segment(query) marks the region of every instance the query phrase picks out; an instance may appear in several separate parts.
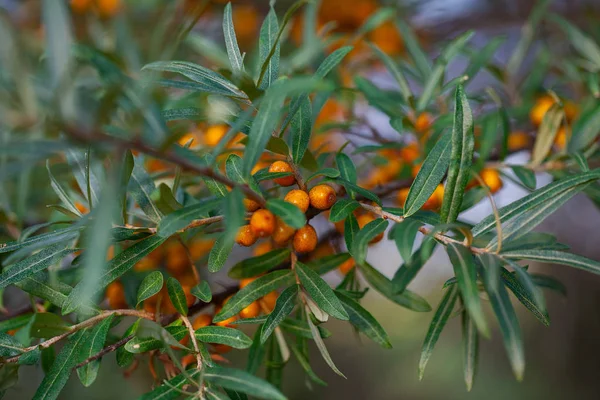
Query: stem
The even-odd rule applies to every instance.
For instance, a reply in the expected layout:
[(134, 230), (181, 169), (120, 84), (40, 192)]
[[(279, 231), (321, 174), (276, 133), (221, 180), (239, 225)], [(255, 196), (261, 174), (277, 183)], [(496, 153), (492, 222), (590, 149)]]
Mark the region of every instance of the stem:
[(75, 366), (73, 369), (74, 370), (78, 369), (98, 359), (111, 352), (115, 351), (119, 348), (123, 346), (128, 342), (135, 336), (129, 335), (114, 343), (104, 348), (94, 355), (88, 358)]
[(195, 336), (195, 332), (192, 324), (187, 316), (181, 315), (181, 319), (185, 325), (188, 329), (189, 335), (193, 345), (196, 355), (195, 353), (197, 364), (198, 371), (202, 369), (202, 358), (197, 340)]

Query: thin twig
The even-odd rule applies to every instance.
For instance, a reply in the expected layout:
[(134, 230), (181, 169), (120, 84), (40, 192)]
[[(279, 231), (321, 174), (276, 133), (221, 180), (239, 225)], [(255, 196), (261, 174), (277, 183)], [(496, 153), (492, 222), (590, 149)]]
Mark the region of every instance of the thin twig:
[(181, 319), (186, 327), (188, 328), (188, 332), (195, 351), (195, 355), (197, 363), (197, 366), (198, 370), (202, 370), (202, 358), (197, 340), (195, 336), (195, 332), (192, 324), (187, 316), (181, 315)]
[(112, 352), (123, 346), (128, 342), (133, 339), (134, 335), (129, 335), (110, 345), (104, 348), (94, 355), (86, 359), (75, 366), (73, 370), (80, 368), (102, 357), (107, 354)]

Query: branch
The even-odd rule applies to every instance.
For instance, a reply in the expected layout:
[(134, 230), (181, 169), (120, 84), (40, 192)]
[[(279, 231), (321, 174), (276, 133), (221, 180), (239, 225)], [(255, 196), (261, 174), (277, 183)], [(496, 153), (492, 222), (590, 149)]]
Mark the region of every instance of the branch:
[(128, 342), (133, 339), (134, 335), (129, 335), (110, 345), (104, 348), (94, 355), (90, 357), (73, 367), (73, 371), (84, 366), (98, 359), (111, 352), (115, 351), (119, 348), (123, 346)]

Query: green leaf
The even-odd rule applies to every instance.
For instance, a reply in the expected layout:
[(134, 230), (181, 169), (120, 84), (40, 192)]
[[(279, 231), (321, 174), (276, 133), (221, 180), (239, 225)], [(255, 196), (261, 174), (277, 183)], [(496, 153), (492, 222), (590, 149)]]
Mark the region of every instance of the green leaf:
[(477, 284), (477, 275), (473, 257), (469, 249), (459, 244), (451, 243), (447, 245), (447, 251), (454, 270), (461, 296), (463, 300), (465, 307), (469, 313), (480, 333), (489, 338), (489, 331), (483, 311), (479, 295), (479, 290)]
[(315, 72), (315, 75), (322, 78), (326, 77), (342, 60), (353, 48), (352, 46), (345, 46), (336, 50), (326, 57), (326, 58), (319, 66)]
[(74, 311), (82, 306), (81, 299), (87, 296), (92, 296), (104, 290), (105, 287), (128, 271), (138, 262), (144, 257), (163, 243), (166, 239), (156, 235), (153, 235), (136, 243), (119, 254), (109, 261), (104, 273), (100, 276), (96, 284), (91, 293), (86, 293), (82, 292), (87, 288), (81, 283), (77, 284), (71, 292), (63, 305), (62, 310), (63, 314), (67, 314)]
[(81, 216), (80, 212), (75, 206), (65, 191), (53, 175), (50, 169), (49, 159), (46, 162), (46, 168), (51, 182), (51, 186), (63, 204), (68, 210), (77, 215)]
[(286, 224), (293, 228), (298, 229), (306, 225), (306, 217), (304, 213), (298, 207), (291, 203), (287, 202), (282, 199), (269, 199), (266, 204), (266, 208), (272, 212), (282, 220)]
[(392, 348), (388, 335), (376, 319), (365, 309), (357, 302), (351, 298), (340, 292), (336, 291), (335, 293), (349, 316), (349, 321), (353, 326), (372, 340), (385, 348)]
[(213, 322), (219, 322), (227, 319), (239, 313), (244, 308), (256, 300), (270, 292), (282, 286), (286, 287), (294, 283), (294, 275), (292, 271), (274, 271), (255, 280), (236, 293), (223, 307), (219, 313), (213, 318)]
[(14, 251), (31, 246), (35, 246), (39, 248), (48, 246), (52, 244), (63, 242), (68, 242), (76, 239), (80, 233), (81, 227), (77, 226), (78, 227), (71, 227), (42, 234), (22, 240), (15, 241), (4, 243), (0, 243), (0, 254)]
[(220, 270), (224, 265), (233, 248), (234, 242), (229, 241), (225, 240), (225, 238), (222, 234), (215, 242), (209, 254), (208, 263), (208, 270), (211, 272), (216, 272)]
[(389, 236), (394, 239), (397, 248), (404, 262), (408, 264), (411, 262), (414, 243), (419, 229), (423, 225), (419, 222), (411, 219), (406, 219), (401, 223), (395, 224), (391, 230)]
[(564, 116), (564, 111), (558, 104), (554, 104), (545, 114), (536, 136), (536, 140), (532, 151), (531, 164), (537, 166), (541, 164), (548, 154), (551, 149)]
[(304, 288), (319, 307), (325, 312), (335, 318), (343, 320), (348, 320), (349, 316), (331, 288), (318, 274), (303, 264), (297, 261), (295, 271), (301, 283)]
[(512, 169), (518, 179), (528, 188), (532, 190), (536, 190), (536, 177), (534, 172), (530, 169), (518, 166), (513, 166)]
[(351, 253), (358, 264), (363, 264), (366, 259), (367, 249), (369, 242), (375, 238), (378, 235), (384, 232), (390, 222), (382, 218), (377, 218), (363, 227), (358, 233), (352, 244), (352, 249)]
[(227, 177), (234, 181), (238, 183), (245, 183), (245, 178), (242, 171), (243, 165), (243, 161), (241, 157), (236, 154), (230, 154), (226, 161), (226, 173)]
[(137, 307), (143, 301), (153, 296), (157, 293), (162, 289), (164, 279), (162, 272), (158, 271), (153, 271), (146, 276), (142, 281), (139, 287), (137, 294)]
[[(552, 208), (557, 208), (582, 189), (585, 184), (595, 180), (600, 179), (600, 170), (596, 170), (589, 172), (567, 177), (554, 182), (543, 187), (520, 199), (498, 210), (501, 224), (529, 211), (538, 209), (541, 207), (547, 207), (548, 203), (556, 202), (558, 197), (558, 205), (554, 204)], [(496, 222), (493, 214), (484, 219), (473, 227), (472, 232), (474, 236), (479, 236), (494, 229)], [(566, 198), (560, 194), (568, 191), (570, 196)], [(578, 189), (574, 192), (570, 189)]]
[(60, 84), (70, 69), (71, 49), (73, 42), (71, 21), (67, 7), (63, 2), (57, 2), (46, 0), (42, 4), (42, 14), (44, 29), (48, 39), (46, 59), (52, 80), (52, 85), (54, 89), (58, 88)]
[(225, 198), (224, 203), (224, 221), (225, 229), (222, 237), (224, 242), (224, 246), (228, 247), (232, 246), (239, 231), (239, 229), (244, 223), (246, 210), (243, 201), (244, 197), (241, 191), (238, 187), (234, 187)]
[(593, 65), (595, 71), (600, 70), (600, 48), (593, 38), (584, 33), (578, 28), (566, 20), (554, 14), (549, 18), (561, 27), (565, 32), (574, 48), (579, 52), (581, 56), (589, 60)]
[(73, 249), (66, 249), (64, 244), (59, 243), (50, 246), (21, 261), (20, 261), (9, 267), (4, 269), (2, 273), (0, 273), (0, 289), (4, 289), (9, 285), (20, 282), (33, 275), (53, 265), (61, 259), (75, 250)]
[(209, 283), (206, 281), (201, 281), (200, 283), (194, 286), (191, 290), (191, 294), (205, 303), (210, 303), (213, 297)]
[(39, 312), (32, 318), (29, 331), (31, 337), (48, 339), (68, 332), (70, 329), (65, 321), (59, 316), (55, 314), (46, 312)]
[[(134, 360), (133, 354), (126, 350), (125, 346), (117, 349), (116, 354), (116, 359), (118, 366), (123, 367), (129, 366)], [(130, 325), (122, 336), (123, 339), (135, 334), (139, 327), (141, 319), (137, 319), (134, 323)]]
[(48, 400), (57, 398), (68, 380), (72, 369), (77, 363), (81, 356), (84, 350), (86, 331), (81, 331), (74, 334), (67, 342), (58, 355), (50, 370), (39, 385), (35, 394), (32, 400)]
[(585, 149), (598, 137), (600, 122), (600, 103), (591, 109), (586, 111), (577, 119), (572, 128), (572, 134), (567, 146), (567, 148), (570, 153), (574, 153)]
[(494, 289), (489, 281), (489, 269), (483, 269), (484, 281), (484, 285), (494, 312), (498, 320), (502, 334), (504, 343), (514, 373), (518, 381), (522, 380), (525, 364), (524, 353), (520, 327), (519, 328), (518, 320), (505, 287), (504, 285), (498, 285)]
[(335, 223), (343, 220), (347, 218), (347, 216), (361, 205), (355, 200), (351, 199), (340, 199), (333, 205), (330, 211), (329, 220)]
[(185, 372), (187, 373), (178, 375), (173, 378), (164, 381), (165, 383), (157, 387), (151, 391), (139, 397), (139, 400), (175, 400), (181, 398), (181, 391), (185, 385), (189, 384), (188, 376), (191, 380), (199, 376), (200, 371), (196, 369)]
[(280, 49), (279, 38), (279, 26), (277, 16), (272, 6), (266, 17), (260, 30), (259, 41), (259, 63), (261, 66), (261, 76), (258, 82), (259, 88), (264, 90), (271, 86), (277, 79), (279, 74)]
[(239, 73), (244, 70), (243, 59), (238, 45), (233, 23), (231, 3), (227, 3), (224, 9), (223, 22), (223, 31), (227, 53), (233, 73)]
[(342, 377), (346, 378), (344, 374), (339, 370), (331, 358), (327, 349), (321, 337), (321, 335), (316, 325), (312, 322), (311, 318), (307, 318), (307, 322), (310, 328), (313, 339), (321, 355), (331, 369), (338, 375)]
[(401, 306), (417, 312), (427, 312), (431, 311), (431, 307), (425, 299), (407, 289), (400, 293), (398, 293), (394, 290), (392, 282), (369, 264), (365, 262), (362, 264), (357, 264), (364, 277), (367, 281), (374, 289), (393, 302)]
[(249, 337), (239, 330), (227, 327), (215, 326), (207, 326), (197, 329), (195, 332), (196, 339), (205, 343), (214, 343), (227, 345), (237, 349), (244, 349), (250, 347), (253, 341)]
[(144, 66), (141, 70), (153, 70), (178, 73), (197, 83), (197, 90), (201, 90), (210, 93), (219, 94), (231, 97), (247, 99), (247, 95), (224, 77), (218, 73), (209, 69), (193, 63), (180, 61), (158, 61)]
[[(98, 353), (103, 349), (113, 318), (113, 316), (110, 316), (92, 328), (86, 336), (85, 341), (82, 345), (81, 361), (88, 359)], [(76, 370), (81, 383), (86, 387), (89, 387), (96, 379), (100, 366), (100, 360), (95, 360)]]
[(324, 168), (322, 169), (317, 171), (310, 175), (305, 181), (305, 183), (308, 183), (314, 179), (318, 177), (323, 176), (330, 178), (336, 178), (340, 176), (340, 171), (334, 168)]
[(341, 178), (355, 185), (357, 181), (357, 173), (356, 168), (353, 162), (349, 156), (344, 153), (336, 153), (336, 162), (339, 170)]
[(339, 266), (344, 262), (350, 258), (350, 253), (337, 253), (314, 260), (306, 263), (306, 266), (312, 269), (319, 275), (323, 275), (335, 269)]
[[(151, 351), (152, 350), (161, 349), (165, 347), (165, 341), (160, 338), (150, 336), (148, 337), (140, 337), (136, 336), (125, 345), (125, 349), (129, 352), (135, 354), (139, 354)], [(188, 328), (183, 325), (172, 325), (165, 327), (166, 332), (176, 341), (179, 341), (188, 335)]]
[(353, 214), (349, 214), (344, 222), (344, 235), (345, 243), (349, 253), (353, 255), (353, 244), (358, 233), (360, 229), (357, 219)]
[(361, 196), (378, 204), (378, 205), (382, 205), (381, 201), (378, 196), (371, 192), (355, 184), (344, 179), (337, 178), (333, 181), (345, 187), (346, 191), (350, 193), (356, 192), (353, 194)]
[(451, 223), (455, 221), (458, 216), (461, 206), (466, 186), (470, 178), (470, 170), (474, 149), (474, 135), (473, 122), (470, 108), (462, 85), (459, 85), (456, 90), (454, 122), (452, 134), (451, 155), (448, 176), (445, 185), (444, 197), (441, 212), (441, 223)]
[(446, 291), (439, 305), (429, 326), (421, 351), (419, 363), (419, 380), (423, 379), (425, 368), (442, 331), (444, 328), (454, 308), (454, 306), (458, 297), (458, 285), (451, 285)]
[(310, 142), (312, 127), (312, 106), (309, 97), (305, 96), (300, 96), (298, 110), (293, 117), (291, 123), (291, 137), (290, 135), (291, 144), (290, 148), (292, 158), (295, 163), (300, 163)]
[(247, 372), (240, 370), (216, 366), (211, 368), (207, 368), (204, 374), (204, 379), (213, 385), (240, 392), (262, 399), (273, 400), (286, 400), (286, 397), (280, 393), (278, 389), (265, 381)]
[[(221, 197), (226, 197), (228, 193), (227, 186), (211, 177), (207, 176), (202, 176), (202, 179), (211, 193), (216, 196)], [(206, 153), (203, 157), (203, 164), (209, 168), (213, 168), (216, 164), (216, 160), (214, 156), (210, 153)]]
[(264, 344), (274, 330), (293, 310), (297, 303), (298, 289), (299, 291), (298, 285), (292, 285), (282, 292), (277, 299), (275, 307), (268, 317), (261, 330), (260, 343)]
[(233, 266), (228, 273), (229, 277), (236, 279), (250, 278), (261, 274), (270, 270), (271, 269), (280, 265), (287, 260), (289, 260), (290, 254), (290, 248), (283, 248), (279, 249), (276, 249), (260, 256), (253, 257), (245, 259)]
[(523, 249), (500, 253), (502, 257), (511, 259), (539, 261), (542, 262), (552, 264), (566, 265), (596, 274), (600, 274), (600, 262), (578, 255), (561, 251), (538, 249), (531, 250)]
[(310, 365), (309, 361), (302, 351), (298, 347), (300, 346), (292, 346), (291, 349), (299, 363), (306, 373), (311, 380), (316, 383), (323, 386), (327, 386), (326, 382), (322, 380), (315, 374)]
[(387, 69), (398, 84), (401, 93), (403, 97), (406, 104), (410, 104), (413, 95), (411, 91), (410, 87), (406, 78), (400, 67), (392, 60), (392, 58), (385, 53), (375, 44), (369, 43), (371, 48), (377, 56), (384, 64)]
[(462, 312), (462, 336), (463, 364), (464, 377), (467, 391), (471, 391), (476, 373), (478, 359), (479, 339), (479, 335), (475, 325), (466, 310)]
[(501, 277), (504, 285), (509, 288), (518, 300), (541, 322), (546, 326), (549, 326), (550, 320), (546, 310), (538, 307), (532, 293), (517, 280), (515, 276), (504, 268), (501, 268)]
[(5, 333), (0, 333), (0, 356), (5, 358), (15, 356), (23, 353), (24, 349), (23, 345), (16, 339), (12, 336)]
[[(301, 338), (312, 339), (312, 333), (307, 323), (302, 321), (297, 320), (288, 318), (281, 322), (280, 326), (284, 330), (288, 332)], [(318, 329), (322, 338), (326, 338), (331, 336), (332, 334), (321, 326), (317, 326)]]
[(151, 197), (152, 194), (156, 189), (154, 182), (141, 165), (141, 161), (137, 158), (135, 160), (135, 165), (131, 174), (129, 185), (129, 190), (132, 196), (148, 218), (157, 223), (160, 221), (163, 215), (154, 202)]
[(441, 183), (450, 163), (451, 147), (451, 142), (452, 136), (448, 134), (444, 134), (438, 141), (429, 153), (423, 163), (409, 190), (406, 201), (404, 205), (404, 216), (407, 217), (418, 211), (432, 195), (439, 184)]
[[(393, 288), (396, 293), (400, 293), (406, 290), (406, 289), (432, 255), (437, 243), (430, 237), (425, 237), (418, 251), (396, 271), (392, 280)], [(401, 224), (405, 224), (408, 221), (406, 221)]]
[(181, 285), (178, 280), (172, 277), (168, 277), (166, 283), (169, 298), (171, 302), (174, 306), (177, 311), (182, 315), (187, 315), (188, 311), (188, 308), (185, 293)]

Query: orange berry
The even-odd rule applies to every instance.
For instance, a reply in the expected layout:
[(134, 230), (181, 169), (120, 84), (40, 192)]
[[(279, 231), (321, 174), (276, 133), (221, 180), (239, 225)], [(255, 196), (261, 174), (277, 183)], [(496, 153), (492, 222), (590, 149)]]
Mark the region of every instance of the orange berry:
[(190, 266), (190, 261), (188, 257), (187, 253), (185, 249), (180, 243), (176, 241), (171, 241), (166, 247), (166, 256), (165, 265), (168, 271), (176, 275), (180, 274), (187, 270)]
[(411, 143), (401, 149), (400, 152), (400, 156), (402, 160), (408, 163), (412, 163), (416, 161), (419, 157), (420, 155), (420, 151), (419, 147), (417, 143)]
[(546, 113), (555, 103), (554, 99), (548, 95), (544, 95), (536, 100), (536, 101), (530, 112), (530, 119), (533, 124), (537, 126), (541, 124)]
[(75, 207), (81, 214), (85, 214), (88, 213), (89, 210), (87, 206), (80, 202), (76, 201), (75, 203)]
[(101, 17), (106, 18), (112, 17), (120, 11), (121, 7), (121, 0), (97, 0), (96, 3), (98, 12)]
[[(369, 223), (375, 220), (375, 216), (374, 218), (371, 214), (362, 214), (358, 216), (357, 215), (357, 220), (358, 224), (361, 229)], [(370, 245), (378, 242), (382, 240), (384, 233), (382, 232), (370, 241)]]
[[(188, 354), (184, 356), (183, 356), (180, 361), (183, 368), (186, 369), (188, 366), (197, 364), (196, 363), (196, 356), (192, 354)], [(187, 337), (188, 339), (190, 338), (188, 337)]]
[(92, 4), (92, 0), (70, 0), (70, 5), (72, 10), (76, 13), (83, 13), (87, 11), (91, 8)]
[(203, 257), (210, 252), (215, 243), (213, 239), (204, 239), (200, 238), (192, 241), (188, 246), (189, 251), (191, 256), (193, 260), (198, 260)]
[(258, 278), (256, 277), (252, 277), (250, 278), (245, 278), (241, 279), (239, 284), (239, 288), (242, 289), (252, 282)]
[(384, 52), (391, 55), (397, 54), (401, 52), (403, 48), (403, 42), (399, 33), (392, 22), (387, 22), (372, 30), (369, 35), (372, 42), (374, 43)]
[(272, 238), (276, 244), (281, 245), (286, 244), (296, 231), (295, 229), (284, 223), (281, 219), (277, 218), (277, 225), (273, 234)]
[(192, 287), (193, 289), (193, 285), (187, 284), (183, 284), (183, 281), (182, 283), (182, 287), (186, 299), (186, 303), (188, 307), (190, 307), (196, 302), (196, 298), (191, 292)]
[(200, 315), (196, 317), (192, 324), (193, 329), (195, 330), (208, 326), (212, 323), (212, 319), (210, 315), (206, 314), (200, 314)]
[(252, 318), (258, 316), (260, 313), (260, 307), (259, 302), (255, 301), (240, 311), (239, 315), (241, 319), (248, 318)]
[[(271, 241), (265, 241), (261, 243), (260, 243), (254, 248), (253, 253), (254, 256), (260, 256), (265, 254), (271, 251), (273, 248)], [(276, 233), (273, 234), (276, 235)]]
[(415, 178), (420, 170), (422, 164), (420, 163), (413, 165), (411, 169), (411, 174), (413, 178)]
[(499, 174), (497, 170), (493, 169), (487, 169), (487, 168), (480, 171), (480, 176), (485, 183), (489, 188), (492, 193), (495, 193), (502, 188), (503, 184)]
[(125, 298), (124, 288), (121, 282), (116, 281), (111, 283), (107, 286), (105, 295), (108, 300), (108, 303), (111, 309), (124, 309), (129, 307)]
[(255, 40), (261, 17), (255, 6), (251, 4), (241, 4), (237, 3), (232, 9), (232, 17), (238, 39), (241, 43)]
[(254, 234), (259, 237), (263, 237), (272, 235), (275, 230), (276, 226), (276, 220), (274, 215), (268, 210), (264, 209), (260, 209), (253, 213), (250, 222), (250, 226)]
[(221, 125), (214, 125), (207, 128), (204, 134), (204, 144), (207, 146), (213, 147), (217, 145), (226, 134), (228, 130), (227, 125), (219, 124)]
[(435, 210), (442, 206), (444, 192), (444, 188), (443, 184), (439, 184), (434, 191), (428, 200), (424, 204), (421, 209), (428, 210)]
[(245, 207), (245, 209), (249, 212), (253, 212), (259, 209), (260, 208), (260, 204), (255, 201), (251, 199), (244, 198), (243, 203)]
[(402, 207), (404, 207), (404, 205), (408, 196), (409, 190), (409, 188), (400, 188), (397, 194), (397, 203)]
[(279, 296), (279, 292), (275, 291), (271, 291), (273, 292), (270, 292), (261, 299), (262, 303), (266, 310), (270, 312), (275, 308), (276, 302)]
[(315, 230), (311, 225), (308, 224), (303, 227), (297, 230), (293, 238), (293, 247), (296, 252), (303, 253), (307, 253), (312, 251), (316, 248), (318, 241), (317, 234)]
[(564, 127), (560, 127), (555, 137), (554, 141), (554, 145), (560, 150), (564, 149), (566, 146), (567, 140), (567, 136), (565, 127), (563, 126)]
[(287, 193), (284, 199), (285, 201), (295, 205), (305, 214), (310, 204), (310, 199), (309, 194), (302, 190), (294, 189)]
[(578, 116), (579, 112), (579, 108), (576, 104), (571, 101), (565, 101), (564, 103), (564, 107), (565, 117), (569, 122), (572, 121)]
[(330, 208), (336, 201), (337, 196), (335, 190), (330, 186), (325, 184), (321, 184), (312, 188), (309, 192), (310, 204), (315, 208), (321, 210), (325, 210)]
[(426, 112), (422, 112), (424, 113), (419, 114), (414, 123), (414, 125), (416, 132), (421, 133), (426, 133), (431, 127), (433, 120), (433, 119), (432, 115)]
[[(237, 320), (237, 316), (233, 316), (225, 320), (218, 322), (215, 323), (215, 325), (220, 326), (228, 326), (230, 325)], [(233, 295), (229, 295), (223, 302), (222, 305), (224, 305), (230, 300)], [(215, 314), (218, 314), (222, 307), (216, 307), (215, 310)]]
[(257, 241), (258, 237), (253, 230), (250, 225), (245, 225), (240, 228), (235, 238), (236, 243), (242, 246), (248, 247), (253, 245)]
[(134, 270), (138, 272), (148, 271), (153, 270), (158, 268), (158, 266), (152, 259), (148, 257), (144, 257), (138, 262), (134, 265)]
[(345, 275), (351, 270), (355, 267), (355, 262), (353, 258), (349, 258), (349, 259), (342, 263), (338, 268), (339, 271), (344, 275)]
[[(284, 161), (276, 161), (271, 164), (268, 171), (271, 173), (293, 173), (293, 169), (290, 164)], [(280, 185), (285, 187), (290, 186), (294, 184), (296, 180), (293, 174), (291, 175), (274, 179), (274, 182)]]
[(516, 132), (511, 132), (508, 138), (508, 144), (507, 146), (509, 151), (517, 151), (528, 147), (530, 140), (529, 136), (525, 132), (519, 131), (514, 131)]
[(212, 344), (213, 349), (216, 353), (221, 354), (227, 353), (228, 352), (232, 350), (232, 347), (227, 345), (221, 344)]

